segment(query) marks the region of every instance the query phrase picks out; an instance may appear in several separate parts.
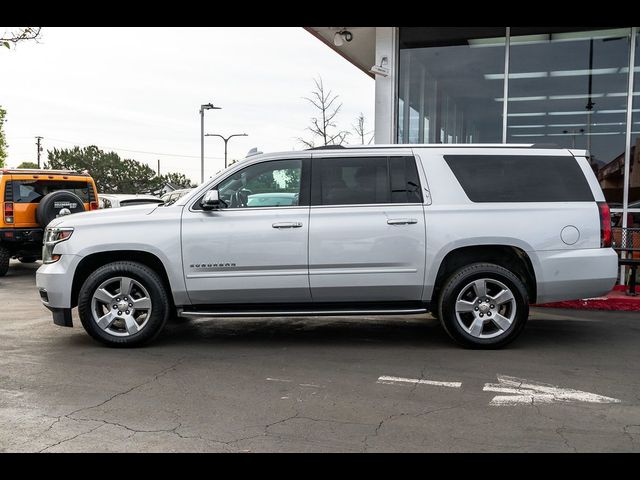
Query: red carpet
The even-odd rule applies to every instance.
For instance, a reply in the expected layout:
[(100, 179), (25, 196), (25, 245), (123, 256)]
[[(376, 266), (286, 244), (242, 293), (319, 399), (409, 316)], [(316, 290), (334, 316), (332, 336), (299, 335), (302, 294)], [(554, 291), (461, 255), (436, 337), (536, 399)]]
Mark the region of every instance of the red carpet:
[(538, 307), (561, 308), (596, 310), (635, 311), (640, 311), (640, 285), (635, 289), (639, 296), (630, 296), (626, 295), (626, 286), (617, 285), (610, 293), (603, 297), (592, 298), (579, 300), (567, 301), (544, 304), (534, 305)]

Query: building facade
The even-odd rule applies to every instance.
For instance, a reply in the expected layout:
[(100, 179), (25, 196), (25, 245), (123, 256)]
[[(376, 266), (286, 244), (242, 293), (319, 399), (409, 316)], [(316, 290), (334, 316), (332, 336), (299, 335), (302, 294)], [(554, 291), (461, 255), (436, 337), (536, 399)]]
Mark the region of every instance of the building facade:
[(375, 80), (375, 143), (540, 143), (589, 150), (592, 164), (619, 226), (640, 227), (640, 38), (637, 27), (307, 27), (310, 32)]

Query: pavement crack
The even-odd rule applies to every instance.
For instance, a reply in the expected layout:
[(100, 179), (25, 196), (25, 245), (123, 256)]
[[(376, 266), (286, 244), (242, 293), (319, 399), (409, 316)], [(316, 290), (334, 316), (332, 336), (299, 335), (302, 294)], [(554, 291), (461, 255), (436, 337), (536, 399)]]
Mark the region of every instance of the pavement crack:
[(634, 434), (629, 431), (630, 428), (635, 427), (640, 427), (640, 425), (636, 424), (628, 424), (623, 427), (623, 433), (629, 438), (632, 448), (635, 446), (636, 442), (634, 436)]
[[(566, 428), (566, 424), (564, 422), (561, 426), (554, 429), (554, 431), (562, 440), (565, 446), (570, 449), (575, 453), (578, 449), (569, 443), (569, 441), (563, 432)], [(553, 422), (557, 422), (558, 420), (542, 413), (539, 406), (535, 404), (532, 398), (531, 404), (535, 409), (538, 415), (549, 420)]]
[(100, 428), (104, 425), (99, 425), (87, 431), (79, 433), (70, 437), (63, 439), (40, 450), (39, 449), (38, 453), (46, 452), (45, 451), (57, 446), (75, 439), (81, 436), (91, 433), (99, 428)]
[(154, 375), (155, 376), (151, 379), (136, 385), (124, 391), (115, 393), (105, 400), (95, 405), (80, 408), (69, 413), (63, 416), (71, 419), (78, 420), (77, 418), (73, 418), (73, 415), (85, 411), (97, 408), (106, 404), (117, 398), (128, 394), (137, 389), (154, 382), (171, 371), (174, 370), (184, 361), (186, 357), (182, 357), (176, 362), (170, 366), (163, 369)]

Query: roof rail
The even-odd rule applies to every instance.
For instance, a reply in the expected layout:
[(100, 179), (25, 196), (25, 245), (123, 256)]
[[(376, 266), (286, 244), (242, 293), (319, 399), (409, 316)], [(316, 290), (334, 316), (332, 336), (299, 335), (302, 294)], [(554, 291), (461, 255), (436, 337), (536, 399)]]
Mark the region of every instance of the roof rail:
[(80, 172), (72, 170), (41, 169), (12, 168), (0, 168), (0, 174), (28, 174), (51, 175), (53, 174), (62, 175), (90, 176), (87, 170)]
[(341, 149), (345, 149), (346, 147), (342, 145), (327, 145), (323, 146), (316, 147), (310, 148), (305, 150), (326, 150)]
[(554, 149), (563, 148), (558, 145), (553, 143), (533, 143), (530, 148), (543, 149)]

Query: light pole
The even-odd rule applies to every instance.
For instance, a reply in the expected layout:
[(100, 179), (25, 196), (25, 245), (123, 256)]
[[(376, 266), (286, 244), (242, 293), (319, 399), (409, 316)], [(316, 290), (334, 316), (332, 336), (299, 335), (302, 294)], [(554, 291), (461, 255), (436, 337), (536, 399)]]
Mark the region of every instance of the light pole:
[(204, 183), (204, 111), (211, 109), (221, 109), (221, 107), (216, 107), (209, 103), (201, 105), (199, 113), (201, 117), (201, 183)]
[(224, 160), (224, 165), (226, 169), (227, 167), (227, 146), (228, 142), (232, 137), (241, 136), (249, 136), (245, 133), (241, 133), (243, 134), (233, 134), (227, 137), (225, 137), (219, 134), (207, 134), (204, 136), (214, 136), (222, 138), (224, 142), (225, 147)]

